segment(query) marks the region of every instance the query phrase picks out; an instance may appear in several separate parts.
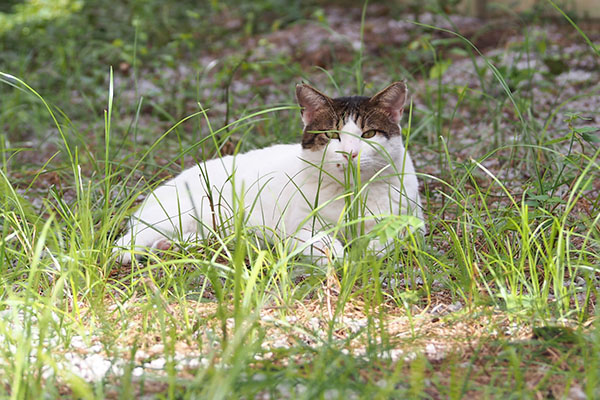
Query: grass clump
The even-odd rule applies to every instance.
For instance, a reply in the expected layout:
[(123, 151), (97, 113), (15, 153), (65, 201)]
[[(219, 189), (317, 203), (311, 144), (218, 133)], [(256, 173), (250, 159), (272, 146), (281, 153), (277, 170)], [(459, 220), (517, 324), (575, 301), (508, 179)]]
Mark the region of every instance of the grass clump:
[[(192, 398), (265, 397), (283, 398), (530, 397), (593, 397), (598, 390), (597, 310), (599, 250), (598, 119), (597, 52), (589, 45), (598, 34), (576, 21), (554, 27), (572, 47), (573, 58), (557, 58), (557, 41), (541, 26), (511, 25), (506, 47), (485, 43), (477, 33), (467, 32), (455, 15), (424, 14), (400, 40), (392, 47), (375, 32), (376, 8), (349, 9), (343, 21), (362, 23), (361, 47), (350, 51), (332, 40), (314, 50), (295, 48), (302, 56), (273, 46), (305, 31), (317, 34), (325, 23), (342, 18), (334, 6), (296, 8), (292, 18), (277, 14), (278, 2), (263, 2), (240, 18), (234, 2), (198, 6), (168, 2), (124, 2), (112, 20), (91, 0), (60, 22), (25, 24), (32, 31), (6, 30), (1, 38), (0, 127), (0, 393), (16, 398), (48, 397), (125, 398), (143, 395)], [(296, 107), (290, 103), (293, 83), (308, 77), (344, 91), (348, 86), (369, 89), (391, 79), (407, 78), (414, 103), (403, 124), (406, 141), (421, 176), (428, 234), (397, 238), (383, 258), (368, 252), (361, 241), (360, 177), (354, 176), (345, 224), (355, 244), (342, 260), (327, 266), (314, 266), (292, 253), (285, 241), (261, 242), (240, 211), (234, 214), (232, 233), (213, 240), (186, 243), (123, 268), (115, 262), (112, 250), (133, 207), (161, 181), (208, 157), (296, 139), (301, 129)], [(402, 223), (391, 218), (372, 234), (392, 236)], [(384, 17), (396, 22), (401, 15), (388, 10)], [(91, 32), (82, 28), (92, 22), (104, 28)], [(308, 58), (322, 64), (321, 69), (307, 67)], [(223, 24), (204, 23), (219, 14)], [(40, 41), (32, 54), (23, 49)]]

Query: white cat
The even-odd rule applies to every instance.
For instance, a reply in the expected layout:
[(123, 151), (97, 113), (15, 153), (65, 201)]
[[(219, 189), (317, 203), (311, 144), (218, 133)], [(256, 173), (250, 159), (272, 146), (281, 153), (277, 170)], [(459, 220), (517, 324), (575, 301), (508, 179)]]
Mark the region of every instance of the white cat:
[[(321, 263), (343, 254), (344, 244), (336, 237), (331, 237), (332, 229), (342, 221), (348, 194), (348, 168), (360, 174), (360, 181), (366, 184), (362, 192), (366, 203), (366, 213), (374, 216), (407, 214), (423, 219), (417, 181), (411, 158), (404, 148), (399, 124), (406, 98), (406, 84), (397, 81), (370, 98), (360, 96), (332, 98), (305, 84), (296, 85), (296, 96), (302, 111), (304, 130), (301, 144), (276, 145), (234, 156), (228, 156), (203, 162), (184, 171), (152, 192), (130, 219), (128, 232), (117, 242), (120, 263), (130, 263), (132, 254), (136, 256), (149, 248), (167, 249), (171, 239), (193, 240), (232, 232), (234, 209), (245, 208), (246, 226), (260, 227), (271, 235), (290, 239), (288, 243), (304, 254), (319, 258)], [(377, 219), (369, 218), (365, 225), (367, 232), (375, 225)], [(385, 245), (375, 240), (371, 247), (378, 249)]]

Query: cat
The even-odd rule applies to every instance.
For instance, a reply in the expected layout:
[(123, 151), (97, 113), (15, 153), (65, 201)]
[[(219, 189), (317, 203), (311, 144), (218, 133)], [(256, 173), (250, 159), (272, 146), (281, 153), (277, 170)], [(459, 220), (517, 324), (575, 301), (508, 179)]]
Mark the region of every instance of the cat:
[[(390, 215), (410, 215), (423, 219), (417, 179), (412, 161), (403, 144), (400, 123), (407, 95), (405, 82), (395, 82), (371, 97), (358, 96), (331, 98), (305, 83), (296, 85), (296, 95), (304, 125), (301, 144), (279, 144), (241, 154), (205, 161), (184, 171), (152, 192), (129, 220), (128, 232), (116, 242), (120, 262), (125, 265), (131, 262), (132, 251), (137, 256), (146, 249), (169, 249), (171, 239), (190, 240), (209, 237), (225, 225), (224, 234), (232, 232), (234, 210), (244, 205), (246, 226), (261, 227), (273, 237), (287, 238), (291, 248), (316, 259), (318, 263), (328, 262), (344, 254), (344, 245), (330, 228), (340, 224), (346, 203), (349, 172), (360, 173), (360, 182), (368, 182), (364, 191), (367, 214), (373, 215), (365, 221), (364, 230), (368, 233), (376, 223), (374, 216)], [(371, 247), (378, 251), (386, 245), (374, 239)]]

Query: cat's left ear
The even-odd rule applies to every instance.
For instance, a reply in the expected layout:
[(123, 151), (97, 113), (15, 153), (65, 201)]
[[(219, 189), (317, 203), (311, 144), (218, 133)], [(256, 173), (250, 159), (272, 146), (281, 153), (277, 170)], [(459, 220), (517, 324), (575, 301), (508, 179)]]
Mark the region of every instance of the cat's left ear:
[(332, 100), (330, 98), (319, 91), (308, 85), (303, 83), (296, 86), (296, 95), (298, 103), (301, 107), (301, 111), (302, 119), (305, 125), (309, 125), (313, 120), (318, 110), (329, 107), (331, 107)]
[(396, 124), (400, 122), (407, 96), (407, 88), (405, 82), (395, 82), (379, 92), (370, 99), (370, 102), (374, 104), (388, 115), (389, 115), (392, 120)]

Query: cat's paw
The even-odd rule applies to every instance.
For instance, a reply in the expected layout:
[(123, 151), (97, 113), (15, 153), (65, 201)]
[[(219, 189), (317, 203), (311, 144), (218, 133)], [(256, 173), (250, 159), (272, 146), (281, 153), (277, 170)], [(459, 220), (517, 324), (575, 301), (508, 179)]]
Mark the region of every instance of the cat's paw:
[(115, 260), (118, 264), (125, 265), (130, 265), (132, 261), (132, 255), (130, 250), (131, 246), (131, 240), (128, 239), (128, 234), (124, 235), (116, 241), (112, 250), (112, 254)]
[(392, 244), (393, 244), (393, 240), (388, 241), (383, 243), (378, 239), (375, 238), (370, 241), (368, 245), (368, 249), (373, 252), (376, 256), (380, 256), (386, 253)]
[(311, 254), (316, 264), (320, 266), (324, 266), (329, 264), (338, 259), (343, 258), (344, 252), (344, 247), (338, 240), (334, 239), (329, 236), (326, 236), (313, 244)]
[[(147, 247), (135, 246), (135, 258), (138, 259), (144, 255), (144, 253), (154, 253), (157, 251), (163, 251), (168, 250), (172, 248), (172, 242), (166, 238), (162, 238), (155, 241), (151, 246)], [(119, 244), (120, 240), (117, 244), (117, 247), (113, 247), (113, 253), (116, 257), (115, 259), (119, 264), (124, 265), (130, 265), (133, 259), (132, 257), (131, 244), (123, 245), (123, 243)]]
[(115, 258), (116, 262), (125, 265), (131, 264), (134, 258), (138, 259), (146, 255), (159, 251), (169, 250), (172, 246), (170, 238), (155, 230), (146, 229), (138, 232), (133, 236), (130, 230), (116, 241), (112, 251)]
[(344, 247), (340, 241), (336, 239), (331, 239), (331, 241), (328, 246), (330, 253), (332, 259), (338, 259), (343, 257), (344, 253)]
[(115, 258), (115, 262), (124, 266), (131, 265), (132, 261), (131, 251), (129, 250), (118, 247), (114, 247), (112, 251), (112, 253)]

